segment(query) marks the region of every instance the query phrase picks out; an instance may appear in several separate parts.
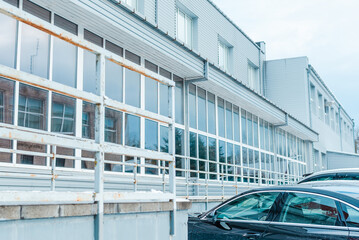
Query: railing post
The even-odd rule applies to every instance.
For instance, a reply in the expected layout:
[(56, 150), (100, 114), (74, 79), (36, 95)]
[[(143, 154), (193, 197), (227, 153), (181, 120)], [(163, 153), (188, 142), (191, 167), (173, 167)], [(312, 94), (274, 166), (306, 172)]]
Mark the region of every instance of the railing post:
[(134, 183), (134, 190), (136, 193), (137, 189), (137, 176), (138, 162), (138, 158), (136, 157), (134, 157), (134, 163), (135, 165), (133, 167)]
[(96, 105), (95, 118), (95, 141), (100, 147), (100, 151), (96, 152), (95, 159), (95, 197), (95, 203), (97, 203), (97, 214), (95, 217), (95, 233), (94, 240), (104, 240), (103, 223), (104, 201), (103, 197), (104, 187), (104, 153), (103, 149), (104, 141), (105, 115), (104, 101), (105, 79), (105, 55), (101, 54), (97, 56), (97, 61), (96, 65), (97, 69), (97, 92), (101, 97), (101, 103)]
[(52, 166), (51, 171), (51, 176), (52, 174), (51, 181), (51, 191), (55, 191), (55, 186), (56, 174), (55, 169), (56, 171), (56, 146), (53, 145), (52, 148), (51, 166)]

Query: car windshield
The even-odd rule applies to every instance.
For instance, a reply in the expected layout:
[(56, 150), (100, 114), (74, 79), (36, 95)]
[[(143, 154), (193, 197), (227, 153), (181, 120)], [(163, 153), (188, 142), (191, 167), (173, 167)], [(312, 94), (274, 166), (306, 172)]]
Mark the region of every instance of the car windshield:
[(351, 180), (358, 181), (359, 179), (359, 173), (352, 173), (344, 172), (342, 173), (334, 173), (319, 175), (315, 176), (311, 176), (299, 182), (300, 183), (314, 182), (321, 181), (341, 180), (346, 180), (353, 181)]

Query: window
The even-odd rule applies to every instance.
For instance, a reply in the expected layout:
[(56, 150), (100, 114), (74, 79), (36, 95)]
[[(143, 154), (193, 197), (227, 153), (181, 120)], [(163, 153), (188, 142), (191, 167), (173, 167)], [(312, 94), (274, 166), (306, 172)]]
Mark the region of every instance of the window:
[(145, 148), (149, 150), (158, 151), (158, 123), (154, 121), (146, 119), (145, 122)]
[(325, 122), (328, 126), (329, 124), (329, 116), (330, 118), (329, 113), (330, 115), (329, 110), (329, 103), (325, 98), (324, 101), (324, 106), (325, 118)]
[(275, 192), (268, 193), (257, 193), (244, 196), (234, 200), (228, 203), (220, 208), (216, 211), (216, 215), (217, 219), (229, 219), (248, 220), (265, 221), (268, 215), (271, 208), (279, 194)]
[(160, 151), (163, 152), (168, 153), (169, 151), (168, 145), (169, 135), (169, 128), (165, 126), (160, 126)]
[(140, 148), (140, 118), (136, 116), (128, 114), (126, 114), (125, 133), (126, 138), (125, 139), (125, 143), (127, 146), (136, 147)]
[(137, 0), (125, 0), (124, 2), (129, 6), (137, 10)]
[(312, 111), (315, 115), (317, 111), (316, 110), (316, 101), (315, 86), (311, 84), (310, 85), (310, 99)]
[(38, 129), (46, 130), (46, 124), (47, 92), (43, 90), (22, 84), (20, 84), (19, 103), (18, 125), (20, 126)]
[(83, 90), (89, 92), (96, 94), (97, 94), (97, 75), (96, 66), (97, 58), (96, 54), (93, 53), (86, 50), (84, 50), (83, 59), (84, 59), (83, 74)]
[(167, 117), (169, 116), (169, 87), (167, 85), (161, 84), (160, 85), (160, 114)]
[(226, 138), (232, 140), (233, 138), (233, 130), (232, 113), (232, 104), (228, 102), (226, 102)]
[(259, 80), (259, 71), (257, 67), (250, 63), (248, 65), (248, 81), (249, 87), (257, 91), (258, 92), (260, 92), (261, 88)]
[(123, 101), (123, 67), (117, 64), (110, 61), (110, 60), (106, 59), (106, 75), (105, 73), (106, 79), (105, 92), (106, 96), (114, 100), (121, 102)]
[(309, 194), (301, 193), (289, 193), (286, 200), (284, 205), (280, 213), (278, 218), (279, 222), (294, 223), (310, 224), (325, 225), (335, 226), (338, 221), (338, 212), (336, 206), (335, 201), (326, 197)]
[(105, 113), (105, 141), (108, 142), (120, 144), (122, 143), (122, 117), (123, 113), (121, 112), (109, 109), (106, 108)]
[(321, 120), (323, 120), (324, 109), (323, 108), (323, 98), (322, 94), (321, 94), (318, 92), (318, 115)]
[(95, 138), (94, 134), (95, 126), (94, 128), (95, 116), (95, 104), (90, 103), (86, 102), (83, 102), (82, 122), (82, 137), (84, 138), (93, 139)]
[(0, 78), (0, 122), (9, 123), (9, 124), (13, 123), (13, 114), (14, 108), (13, 110), (14, 98), (14, 92), (15, 82), (7, 79)]
[(14, 68), (15, 66), (15, 55), (16, 45), (17, 39), (16, 41), (17, 31), (17, 21), (14, 19), (5, 15), (1, 14), (0, 15), (0, 23), (2, 27), (2, 29), (0, 33), (0, 39), (3, 39), (0, 43), (0, 64), (10, 67)]
[(126, 69), (125, 72), (125, 85), (126, 95), (125, 93), (126, 99), (126, 103), (135, 107), (140, 107), (140, 101), (141, 97), (140, 96), (141, 76), (140, 74), (135, 72), (128, 69)]
[(216, 134), (216, 118), (215, 114), (216, 110), (215, 103), (215, 96), (214, 94), (208, 93), (208, 132), (212, 134)]
[(196, 100), (196, 86), (192, 84), (189, 84), (189, 90), (188, 101), (190, 104), (188, 105), (189, 111), (189, 126), (196, 129), (197, 127), (197, 117)]
[(150, 78), (145, 77), (145, 109), (152, 112), (157, 113), (158, 113), (158, 82)]
[(198, 88), (198, 129), (205, 132), (207, 131), (207, 122), (206, 105), (206, 92), (204, 89), (200, 88)]
[(177, 19), (176, 36), (178, 40), (182, 42), (186, 45), (191, 48), (192, 46), (192, 36), (193, 26), (193, 22), (192, 18), (179, 9), (177, 9)]
[(32, 27), (26, 24), (22, 24), (21, 54), (21, 60), (20, 67), (22, 71), (39, 76), (43, 78), (48, 78), (49, 56), (49, 45), (50, 39), (49, 34)]
[(69, 135), (74, 135), (75, 131), (75, 99), (67, 97), (57, 94), (53, 94), (52, 107), (52, 112), (51, 131)]
[(218, 98), (218, 135), (222, 137), (225, 137), (225, 115), (224, 104), (224, 100), (220, 98)]
[(229, 56), (230, 50), (228, 46), (223, 43), (224, 42), (219, 41), (218, 44), (218, 64), (220, 68), (227, 72), (229, 72)]
[(184, 112), (183, 93), (183, 83), (181, 82), (176, 82), (175, 93), (175, 117), (176, 123), (183, 124), (184, 124)]
[(345, 220), (348, 227), (354, 227), (359, 228), (359, 212), (358, 210), (351, 207), (345, 204), (341, 203)]

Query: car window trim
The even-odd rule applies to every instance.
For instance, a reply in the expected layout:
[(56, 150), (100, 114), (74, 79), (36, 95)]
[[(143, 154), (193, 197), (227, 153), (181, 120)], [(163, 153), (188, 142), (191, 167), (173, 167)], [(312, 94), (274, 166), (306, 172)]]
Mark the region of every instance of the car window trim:
[[(275, 203), (279, 197), (283, 197), (284, 196), (280, 194), (283, 194), (287, 191), (273, 190), (261, 190), (259, 191), (251, 192), (241, 195), (238, 196), (225, 203), (221, 204), (215, 208), (208, 212), (203, 216), (201, 217), (201, 221), (202, 220), (208, 217), (209, 214), (216, 211), (220, 208), (240, 198), (250, 195), (260, 193), (269, 193), (271, 192), (278, 193), (278, 195), (274, 202)], [(252, 221), (258, 222), (259, 221), (251, 220)], [(272, 210), (273, 204), (271, 208), (270, 210)], [(229, 220), (231, 219), (227, 219), (225, 220)], [(245, 219), (244, 221), (246, 221)]]

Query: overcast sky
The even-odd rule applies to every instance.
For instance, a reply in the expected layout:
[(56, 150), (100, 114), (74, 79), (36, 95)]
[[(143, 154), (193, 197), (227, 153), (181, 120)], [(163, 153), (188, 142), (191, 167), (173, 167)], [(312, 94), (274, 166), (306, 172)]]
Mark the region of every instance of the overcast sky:
[(253, 41), (266, 41), (267, 60), (273, 59), (303, 56), (307, 56), (310, 62), (349, 114), (355, 120), (357, 128), (359, 124), (359, 0), (240, 0), (212, 0), (219, 8), (243, 30)]

